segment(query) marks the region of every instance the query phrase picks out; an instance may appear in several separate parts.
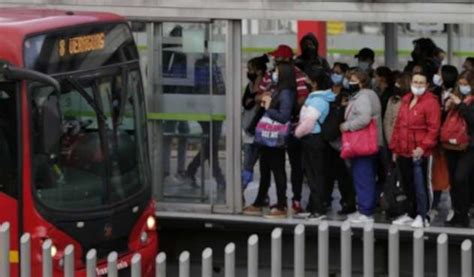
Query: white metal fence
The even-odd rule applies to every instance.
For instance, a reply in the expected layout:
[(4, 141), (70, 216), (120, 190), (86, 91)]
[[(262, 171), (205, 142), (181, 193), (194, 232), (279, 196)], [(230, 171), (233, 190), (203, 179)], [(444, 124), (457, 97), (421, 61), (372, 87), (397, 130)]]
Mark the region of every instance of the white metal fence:
[[(349, 277), (352, 273), (352, 231), (349, 222), (345, 222), (341, 227), (340, 238), (340, 271), (341, 277)], [(318, 277), (329, 277), (329, 223), (322, 221), (318, 227)], [(368, 224), (363, 227), (363, 277), (374, 277), (374, 229), (372, 224)], [(305, 226), (301, 224), (294, 228), (294, 277), (300, 277), (305, 276)], [(388, 258), (388, 277), (399, 277), (399, 231), (396, 226), (391, 226), (388, 232), (389, 253)], [(282, 277), (282, 228), (275, 228), (271, 235), (271, 277)], [(418, 277), (424, 276), (424, 235), (423, 230), (419, 229), (413, 232), (413, 276)], [(10, 277), (9, 271), (10, 227), (9, 223), (3, 223), (0, 227), (0, 277)], [(443, 277), (449, 276), (448, 265), (448, 235), (440, 234), (437, 238), (437, 261), (432, 261), (437, 267), (437, 276)], [(258, 277), (259, 261), (258, 262), (259, 240), (258, 235), (251, 235), (248, 240), (247, 271), (247, 277)], [(38, 276), (36, 272), (31, 272), (30, 263), (31, 259), (30, 246), (30, 235), (26, 233), (20, 238), (20, 263), (21, 277)], [(472, 241), (466, 238), (461, 245), (461, 277), (472, 277)], [(224, 250), (225, 256), (225, 277), (236, 277), (235, 261), (236, 255), (236, 248), (234, 243), (228, 243)], [(52, 277), (52, 256), (51, 252), (52, 242), (48, 239), (42, 244), (42, 277)], [(63, 268), (65, 277), (74, 277), (74, 248), (71, 244), (64, 249)], [(213, 252), (212, 248), (206, 248), (202, 253), (202, 277), (210, 277), (213, 273)], [(86, 255), (86, 261), (87, 277), (96, 277), (97, 251), (91, 248)], [(190, 277), (190, 254), (187, 250), (179, 255), (179, 277)], [(166, 277), (166, 269), (167, 259), (166, 254), (162, 252), (156, 256), (156, 277)], [(115, 252), (111, 252), (107, 257), (109, 277), (118, 277), (117, 259), (119, 255)], [(134, 254), (131, 263), (131, 277), (141, 277), (141, 258), (140, 254)]]

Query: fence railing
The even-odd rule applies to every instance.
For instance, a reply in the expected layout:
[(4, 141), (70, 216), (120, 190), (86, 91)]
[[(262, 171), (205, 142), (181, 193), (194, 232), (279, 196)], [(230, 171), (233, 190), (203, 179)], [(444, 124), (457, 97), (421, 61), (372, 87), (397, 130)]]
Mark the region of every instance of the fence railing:
[[(349, 277), (352, 273), (352, 228), (348, 221), (343, 223), (340, 229), (340, 273), (342, 277)], [(318, 227), (318, 277), (329, 277), (329, 224), (323, 220)], [(374, 229), (372, 224), (363, 225), (363, 277), (374, 277)], [(400, 258), (399, 245), (399, 229), (393, 225), (388, 230), (388, 277), (399, 277)], [(305, 226), (301, 224), (294, 228), (294, 277), (304, 276), (305, 268)], [(275, 228), (271, 234), (271, 277), (282, 277), (282, 241), (283, 229)], [(424, 276), (424, 235), (423, 230), (419, 229), (413, 232), (413, 276), (418, 277)], [(0, 276), (9, 277), (10, 223), (3, 223), (0, 227)], [(449, 277), (448, 262), (448, 236), (444, 233), (437, 236), (437, 276)], [(248, 238), (247, 259), (247, 277), (258, 277), (259, 237), (256, 235), (252, 235)], [(31, 251), (30, 244), (31, 236), (26, 233), (20, 239), (20, 267), (21, 277), (38, 276), (31, 273)], [(466, 238), (461, 245), (461, 277), (472, 277), (472, 241)], [(224, 250), (225, 277), (236, 277), (236, 248), (234, 243), (228, 243)], [(42, 277), (52, 277), (52, 242), (48, 239), (42, 243)], [(74, 277), (74, 248), (71, 244), (64, 249), (63, 265), (64, 277)], [(213, 273), (213, 257), (214, 251), (210, 248), (206, 248), (202, 253), (202, 277), (210, 277)], [(97, 254), (96, 250), (92, 249), (86, 253), (86, 267), (87, 277), (96, 277)], [(179, 256), (179, 277), (190, 277), (190, 255), (189, 251), (183, 251)], [(107, 256), (108, 270), (107, 277), (118, 277), (118, 252), (112, 252)], [(156, 277), (166, 277), (167, 255), (161, 251), (156, 257)], [(141, 277), (141, 265), (142, 257), (136, 253), (131, 260), (131, 277)]]

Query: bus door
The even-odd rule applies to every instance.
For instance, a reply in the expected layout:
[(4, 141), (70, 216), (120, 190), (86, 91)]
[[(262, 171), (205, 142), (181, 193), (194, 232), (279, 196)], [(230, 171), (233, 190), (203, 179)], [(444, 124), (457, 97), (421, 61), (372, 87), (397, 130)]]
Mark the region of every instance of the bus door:
[(18, 83), (0, 80), (0, 224), (7, 222), (10, 224), (10, 249), (9, 256), (11, 268), (10, 272), (13, 276), (17, 276), (18, 270), (19, 255), (18, 250), (18, 243), (20, 235), (19, 222), (19, 201), (18, 203), (19, 180), (18, 176), (20, 175), (18, 163), (18, 146), (19, 138), (17, 130), (18, 123), (17, 100), (19, 97)]

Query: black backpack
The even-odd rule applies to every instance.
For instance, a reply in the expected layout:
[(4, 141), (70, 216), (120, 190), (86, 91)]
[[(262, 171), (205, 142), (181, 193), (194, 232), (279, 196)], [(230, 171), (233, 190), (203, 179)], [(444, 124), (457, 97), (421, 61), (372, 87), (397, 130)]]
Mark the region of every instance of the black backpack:
[(340, 124), (344, 121), (345, 108), (340, 105), (338, 101), (334, 101), (329, 103), (329, 112), (323, 123), (321, 125), (321, 135), (324, 140), (330, 142), (335, 140), (341, 136), (340, 128)]

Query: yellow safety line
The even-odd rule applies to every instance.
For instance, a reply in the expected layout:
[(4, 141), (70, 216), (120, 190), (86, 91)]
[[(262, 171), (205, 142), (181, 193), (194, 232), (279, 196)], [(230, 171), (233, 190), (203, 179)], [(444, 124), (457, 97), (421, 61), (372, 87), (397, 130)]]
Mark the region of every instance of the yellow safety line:
[(13, 250), (9, 252), (9, 257), (10, 263), (19, 263), (19, 255), (18, 251)]

